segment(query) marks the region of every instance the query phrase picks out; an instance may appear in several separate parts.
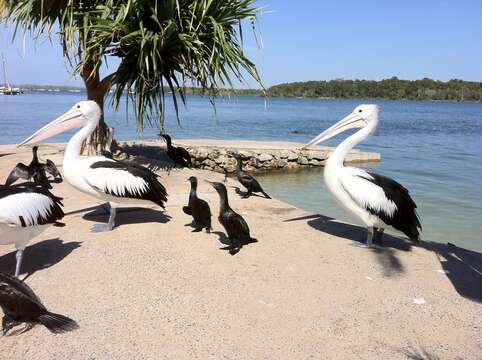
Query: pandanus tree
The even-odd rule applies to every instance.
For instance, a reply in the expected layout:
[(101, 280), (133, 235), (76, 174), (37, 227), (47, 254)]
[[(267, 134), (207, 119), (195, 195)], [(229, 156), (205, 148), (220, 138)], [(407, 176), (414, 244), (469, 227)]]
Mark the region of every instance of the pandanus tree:
[[(224, 87), (233, 87), (232, 78), (242, 82), (246, 73), (262, 86), (256, 67), (243, 53), (243, 27), (247, 24), (256, 32), (255, 25), (259, 10), (254, 4), (255, 0), (108, 0), (104, 1), (84, 0), (0, 0), (4, 20), (14, 23), (16, 28), (33, 34), (36, 39), (44, 35), (51, 38), (57, 35), (74, 75), (80, 76), (84, 81), (88, 99), (96, 101), (103, 110), (107, 92), (112, 89), (112, 105), (117, 109), (122, 98), (126, 96), (134, 106), (137, 127), (141, 132), (146, 123), (163, 122), (166, 107), (165, 100), (166, 94), (171, 93), (175, 110), (178, 115), (179, 100), (185, 103), (185, 85), (198, 87), (214, 98), (217, 89)], [(106, 124), (102, 119), (89, 142), (94, 149), (104, 148), (107, 139)], [(104, 77), (100, 76), (101, 65), (110, 59), (117, 58), (115, 70)]]

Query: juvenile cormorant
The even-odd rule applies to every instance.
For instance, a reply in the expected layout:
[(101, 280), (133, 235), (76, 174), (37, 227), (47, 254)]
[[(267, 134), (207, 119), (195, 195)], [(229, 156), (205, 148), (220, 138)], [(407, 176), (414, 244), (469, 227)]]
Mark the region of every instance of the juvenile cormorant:
[(18, 163), (10, 173), (4, 185), (10, 185), (16, 181), (21, 178), (26, 180), (33, 179), (34, 183), (50, 190), (52, 187), (49, 182), (47, 177), (47, 173), (51, 174), (56, 182), (62, 182), (62, 177), (60, 173), (54, 163), (49, 159), (47, 159), (46, 163), (40, 163), (37, 156), (38, 147), (34, 146), (32, 149), (33, 158), (28, 166), (22, 163)]
[(64, 333), (78, 328), (77, 322), (65, 316), (53, 313), (48, 311), (28, 285), (17, 278), (5, 273), (0, 272), (0, 306), (4, 312), (4, 316), (2, 320), (2, 330), (4, 335), (15, 326), (26, 322), (25, 328), (20, 333), (27, 331), (37, 324), (42, 324), (53, 333)]
[(183, 209), (184, 213), (193, 217), (195, 228), (194, 232), (202, 231), (204, 227), (208, 233), (212, 230), (211, 223), (211, 213), (209, 205), (205, 200), (201, 199), (197, 196), (197, 188), (198, 182), (196, 177), (192, 176), (187, 180), (191, 183), (191, 188), (189, 196), (188, 206), (184, 206)]
[(220, 208), (218, 220), (225, 229), (231, 242), (230, 253), (232, 255), (236, 254), (242, 247), (244, 245), (256, 242), (258, 241), (250, 236), (250, 230), (244, 218), (233, 210), (229, 205), (228, 197), (226, 188), (222, 183), (216, 182), (209, 182), (219, 194), (220, 200)]
[(247, 193), (243, 196), (246, 198), (249, 197), (253, 193), (262, 193), (266, 198), (271, 199), (271, 198), (262, 188), (258, 181), (252, 176), (248, 174), (242, 170), (242, 160), (240, 155), (235, 153), (230, 153), (230, 155), (236, 159), (237, 163), (236, 173), (238, 181), (247, 189)]
[(183, 167), (192, 167), (191, 157), (187, 150), (180, 146), (176, 147), (172, 145), (171, 137), (167, 134), (160, 134), (166, 140), (167, 146), (167, 154), (171, 160), (176, 164), (174, 165), (179, 165)]

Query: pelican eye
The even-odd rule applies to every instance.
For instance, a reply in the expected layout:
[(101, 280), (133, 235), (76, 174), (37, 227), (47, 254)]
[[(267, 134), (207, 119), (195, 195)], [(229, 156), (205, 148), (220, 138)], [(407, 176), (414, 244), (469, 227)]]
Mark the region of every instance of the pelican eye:
[(362, 109), (360, 109), (359, 112), (360, 114), (362, 111)]
[(80, 105), (77, 105), (77, 108), (80, 109)]

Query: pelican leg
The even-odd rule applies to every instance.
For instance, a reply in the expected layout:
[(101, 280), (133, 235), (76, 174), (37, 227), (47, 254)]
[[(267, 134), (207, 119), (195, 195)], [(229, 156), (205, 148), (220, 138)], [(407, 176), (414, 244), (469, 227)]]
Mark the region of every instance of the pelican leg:
[(19, 278), (21, 266), (23, 258), (23, 254), (24, 250), (22, 248), (21, 250), (19, 249), (16, 254), (16, 262), (15, 277)]
[(383, 237), (384, 229), (382, 228), (376, 228), (375, 231), (373, 242), (375, 243), (382, 244), (383, 242)]
[(91, 228), (91, 232), (106, 232), (111, 231), (114, 227), (115, 226), (116, 208), (111, 202), (110, 205), (110, 212), (109, 219), (107, 224), (94, 224)]
[(357, 241), (353, 241), (351, 245), (362, 248), (368, 248), (372, 247), (375, 232), (375, 228), (373, 227), (367, 227), (367, 232), (366, 243), (362, 243)]

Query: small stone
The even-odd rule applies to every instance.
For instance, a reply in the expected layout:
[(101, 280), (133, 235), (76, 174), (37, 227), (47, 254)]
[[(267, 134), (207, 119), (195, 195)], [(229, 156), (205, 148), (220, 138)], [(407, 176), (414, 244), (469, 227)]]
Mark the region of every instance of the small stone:
[(248, 165), (252, 166), (253, 167), (258, 168), (262, 166), (262, 164), (256, 157), (252, 157), (248, 163)]
[(221, 155), (222, 156), (220, 156), (213, 160), (216, 162), (216, 164), (220, 164), (224, 163), (226, 159), (225, 157)]
[(216, 166), (216, 165), (215, 161), (208, 159), (207, 159), (203, 161), (203, 164), (207, 166), (212, 167)]
[(319, 166), (320, 164), (321, 163), (317, 160), (315, 159), (313, 159), (309, 161), (309, 164), (313, 166)]
[(287, 166), (288, 162), (285, 160), (280, 159), (278, 160), (274, 160), (271, 162), (271, 166), (275, 168), (283, 168)]
[(326, 159), (327, 157), (325, 153), (324, 152), (314, 151), (310, 153), (312, 159), (319, 160), (317, 161), (322, 161)]
[(303, 165), (308, 165), (309, 163), (308, 159), (306, 157), (302, 156), (301, 155), (298, 159), (298, 164)]
[(263, 162), (268, 161), (273, 159), (273, 156), (269, 154), (265, 153), (262, 153), (258, 158), (259, 161)]
[(289, 154), (287, 158), (288, 158), (288, 161), (297, 161), (298, 159), (298, 154), (294, 152), (289, 152)]
[(289, 157), (290, 153), (290, 151), (284, 150), (283, 150), (279, 152), (279, 158), (283, 159), (287, 159)]
[(243, 150), (239, 151), (233, 151), (240, 155), (243, 160), (245, 160), (251, 158), (252, 154), (253, 153), (246, 151)]

